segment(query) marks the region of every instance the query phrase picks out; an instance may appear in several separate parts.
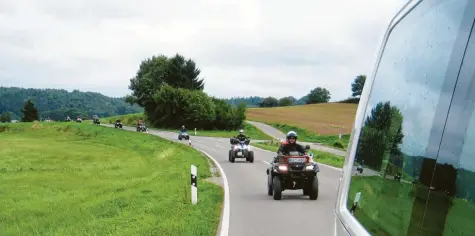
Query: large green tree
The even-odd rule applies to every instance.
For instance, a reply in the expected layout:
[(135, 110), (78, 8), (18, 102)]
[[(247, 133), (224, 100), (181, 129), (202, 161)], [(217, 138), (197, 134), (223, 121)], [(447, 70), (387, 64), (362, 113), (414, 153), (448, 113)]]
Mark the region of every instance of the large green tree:
[(284, 97), (280, 99), (279, 100), (278, 104), (280, 105), (278, 106), (290, 106), (294, 105), (297, 100), (298, 99), (296, 99), (292, 96), (287, 96), (289, 97)]
[(265, 98), (259, 103), (259, 107), (277, 107), (279, 104), (279, 100), (277, 98), (273, 97), (267, 97)]
[(11, 122), (12, 118), (12, 113), (10, 112), (6, 112), (2, 114), (0, 114), (0, 122), (4, 123), (7, 122), (7, 123)]
[(305, 97), (307, 98), (306, 103), (307, 104), (325, 103), (329, 101), (331, 97), (331, 95), (329, 91), (326, 88), (318, 87), (310, 91), (310, 93)]
[(32, 122), (36, 120), (38, 120), (38, 111), (33, 102), (29, 99), (24, 103), (23, 109), (21, 110), (23, 114), (23, 116), (21, 119), (22, 122)]
[(362, 93), (366, 79), (366, 75), (358, 75), (354, 80), (352, 84), (351, 83), (352, 96), (355, 97), (360, 97)]

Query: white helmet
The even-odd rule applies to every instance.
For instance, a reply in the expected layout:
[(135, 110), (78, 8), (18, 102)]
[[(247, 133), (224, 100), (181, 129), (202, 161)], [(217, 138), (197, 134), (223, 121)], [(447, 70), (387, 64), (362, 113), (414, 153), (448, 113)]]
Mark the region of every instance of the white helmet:
[(243, 128), (242, 130), (241, 128), (239, 131), (240, 134), (243, 134), (244, 132)]

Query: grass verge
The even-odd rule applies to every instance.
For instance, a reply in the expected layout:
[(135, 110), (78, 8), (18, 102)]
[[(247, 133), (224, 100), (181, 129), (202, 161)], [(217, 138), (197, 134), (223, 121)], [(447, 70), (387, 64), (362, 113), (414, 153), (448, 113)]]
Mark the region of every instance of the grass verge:
[[(115, 123), (116, 119), (120, 119), (124, 125), (131, 126), (135, 126), (138, 119), (139, 120), (144, 120), (148, 127), (152, 127), (146, 120), (143, 113), (135, 113), (137, 114), (119, 115), (121, 116), (108, 117), (100, 119), (102, 123), (111, 124)], [(246, 135), (255, 140), (271, 140), (272, 138), (254, 126), (244, 122), (244, 126), (243, 128)], [(238, 130), (233, 131), (219, 130), (197, 130), (197, 136), (213, 137), (217, 137), (230, 138), (238, 134)], [(162, 130), (174, 132), (178, 132), (179, 126), (175, 129), (161, 128), (157, 128), (158, 130)], [(188, 127), (189, 131), (189, 134), (194, 136), (194, 128)]]
[(346, 150), (348, 146), (349, 142), (350, 134), (343, 134), (340, 140), (338, 135), (320, 135), (311, 131), (298, 127), (285, 124), (273, 123), (268, 124), (278, 129), (284, 133), (286, 133), (292, 130), (298, 133), (298, 140), (305, 142), (319, 143), (326, 146), (342, 150)]
[[(324, 164), (339, 168), (342, 168), (344, 163), (344, 158), (333, 154), (312, 149), (310, 150), (314, 155), (314, 161)], [(274, 152), (277, 152), (280, 142), (272, 141), (268, 141), (266, 142), (256, 143), (252, 143), (252, 147), (253, 146), (267, 150)]]
[[(0, 204), (3, 208), (0, 212), (0, 235), (180, 235), (215, 235), (218, 227), (224, 193), (221, 187), (203, 180), (210, 177), (210, 169), (207, 159), (194, 149), (159, 137), (86, 124), (66, 123), (21, 123), (17, 124), (0, 125), (0, 179)], [(199, 173), (199, 205), (191, 205), (189, 175), (191, 164), (198, 166)]]

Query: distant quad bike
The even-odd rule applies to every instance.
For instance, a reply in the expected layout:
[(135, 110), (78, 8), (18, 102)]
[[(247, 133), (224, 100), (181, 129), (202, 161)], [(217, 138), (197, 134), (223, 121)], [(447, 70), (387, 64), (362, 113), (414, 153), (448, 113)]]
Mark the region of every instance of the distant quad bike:
[(235, 138), (231, 138), (230, 141), (231, 146), (231, 150), (229, 150), (229, 162), (234, 163), (236, 158), (245, 158), (247, 162), (253, 163), (254, 161), (254, 152), (251, 150), (250, 141), (249, 139), (242, 141)]
[(363, 171), (363, 169), (362, 165), (357, 166), (357, 169), (356, 169), (358, 173), (359, 171), (360, 175)]
[(147, 132), (148, 130), (148, 128), (143, 124), (141, 124), (137, 126), (137, 132)]
[[(318, 176), (317, 175), (319, 171), (319, 167), (317, 163), (313, 162), (311, 156), (296, 152), (292, 152), (287, 156), (278, 156), (268, 169), (265, 171), (268, 177), (267, 183), (268, 195), (273, 197), (274, 200), (281, 200), (283, 190), (303, 190), (303, 195), (308, 196), (311, 200), (315, 200), (318, 198), (319, 188)], [(310, 148), (307, 144), (306, 149)]]
[(122, 124), (120, 120), (116, 120), (115, 125), (114, 124), (115, 128), (121, 128), (122, 130)]
[(401, 180), (401, 175), (402, 174), (398, 173), (394, 176), (394, 180), (399, 181)]
[(185, 139), (185, 140), (189, 140), (190, 138), (189, 134), (186, 132), (180, 132), (178, 136), (179, 141), (180, 140)]
[(81, 117), (77, 117), (76, 120), (77, 123), (82, 123), (82, 118)]
[(93, 119), (93, 124), (101, 125), (100, 124), (100, 120), (98, 119)]

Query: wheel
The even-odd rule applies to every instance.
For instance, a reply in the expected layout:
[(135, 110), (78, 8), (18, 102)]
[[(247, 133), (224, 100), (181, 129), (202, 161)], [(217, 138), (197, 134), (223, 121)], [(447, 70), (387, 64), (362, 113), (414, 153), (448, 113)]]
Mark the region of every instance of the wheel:
[(181, 140), (182, 140), (182, 137), (180, 135), (178, 139)]
[(235, 153), (233, 152), (231, 152), (231, 160), (230, 160), (233, 164), (235, 161)]
[(318, 178), (319, 177), (315, 176), (312, 182), (311, 182), (308, 191), (309, 189), (309, 196), (310, 200), (317, 200), (318, 198), (319, 186), (318, 182)]
[(303, 194), (304, 196), (308, 196), (309, 194), (309, 193), (308, 189), (303, 189)]
[(272, 184), (273, 192), (273, 199), (276, 200), (281, 200), (282, 196), (282, 184), (279, 177), (274, 175)]
[(232, 155), (232, 150), (229, 150), (229, 154), (228, 158), (229, 162), (233, 162), (231, 161)]
[(272, 182), (269, 180), (271, 180), (271, 176), (269, 173), (267, 180), (267, 184), (268, 196), (272, 196), (273, 194)]
[(251, 163), (255, 162), (254, 161), (254, 155), (253, 151), (250, 151), (248, 155), (250, 155), (248, 157), (248, 161)]

